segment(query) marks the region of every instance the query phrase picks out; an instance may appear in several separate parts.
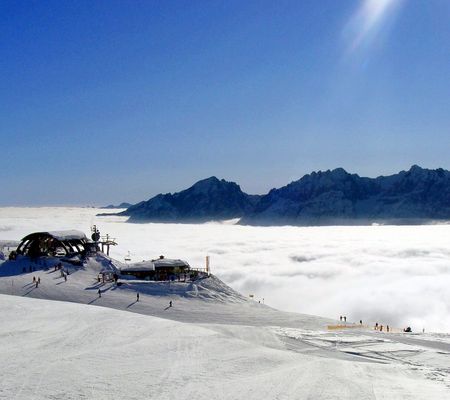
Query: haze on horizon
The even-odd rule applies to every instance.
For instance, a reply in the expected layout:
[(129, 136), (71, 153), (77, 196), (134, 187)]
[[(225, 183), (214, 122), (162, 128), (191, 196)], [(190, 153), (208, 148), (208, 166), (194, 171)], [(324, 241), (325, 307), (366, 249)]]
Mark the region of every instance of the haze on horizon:
[(52, 2), (20, 2), (7, 0), (0, 3), (0, 75), (0, 136), (3, 151), (0, 159), (1, 205), (102, 204), (144, 200), (157, 193), (177, 191), (211, 175), (238, 182), (246, 193), (264, 193), (313, 171), (340, 167), (363, 176), (389, 175), (416, 164), (428, 168), (450, 168), (448, 157), (450, 139), (448, 109), (450, 102), (448, 56), (450, 48), (450, 2), (438, 0), (343, 0), (263, 2), (146, 2), (138, 1)]

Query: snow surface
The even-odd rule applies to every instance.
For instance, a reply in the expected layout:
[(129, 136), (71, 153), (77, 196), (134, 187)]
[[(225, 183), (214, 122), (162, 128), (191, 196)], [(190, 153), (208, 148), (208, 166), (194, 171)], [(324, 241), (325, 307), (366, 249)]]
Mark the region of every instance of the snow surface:
[(82, 232), (77, 230), (66, 230), (62, 231), (54, 231), (44, 232), (61, 241), (69, 240), (86, 239), (87, 239), (85, 233)]
[[(98, 255), (81, 268), (63, 265), (70, 274), (67, 281), (53, 267), (58, 259), (48, 258), (35, 265), (24, 256), (13, 262), (4, 262), (0, 267), (0, 332), (0, 399), (143, 399), (354, 399), (442, 399), (450, 396), (450, 335), (382, 333), (350, 324), (340, 330), (327, 331), (327, 326), (338, 321), (312, 316), (279, 311), (244, 297), (214, 277), (191, 282), (125, 282), (120, 286), (96, 281), (97, 273), (107, 267), (121, 266), (109, 257)], [(33, 277), (40, 278), (41, 284), (37, 288), (32, 282)], [(33, 272), (21, 273), (22, 269), (32, 266)]]
[(291, 352), (270, 328), (222, 325), (194, 325), (105, 308), (1, 295), (0, 299), (2, 306), (2, 321), (0, 335), (4, 340), (0, 341), (0, 399), (193, 399), (372, 399), (382, 398), (399, 399), (443, 399), (449, 393), (443, 384), (422, 377), (422, 372), (397, 363), (353, 362), (335, 357), (327, 357), (325, 352), (313, 347)]

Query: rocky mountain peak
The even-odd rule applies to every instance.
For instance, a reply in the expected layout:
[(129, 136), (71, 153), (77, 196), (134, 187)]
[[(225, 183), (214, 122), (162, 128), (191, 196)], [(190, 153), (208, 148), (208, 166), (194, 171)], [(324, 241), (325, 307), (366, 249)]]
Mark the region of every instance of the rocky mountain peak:
[(343, 168), (313, 172), (279, 189), (273, 189), (265, 196), (252, 196), (243, 192), (238, 184), (213, 176), (199, 181), (186, 190), (172, 194), (161, 194), (131, 207), (122, 214), (130, 216), (130, 220), (164, 222), (196, 222), (240, 218), (242, 224), (261, 225), (276, 225), (280, 224), (303, 225), (362, 223), (396, 221), (403, 223), (407, 221), (424, 221), (434, 219), (450, 219), (450, 172), (440, 169), (432, 170), (413, 165), (409, 170), (388, 176), (381, 176), (377, 178), (368, 178), (349, 173)]

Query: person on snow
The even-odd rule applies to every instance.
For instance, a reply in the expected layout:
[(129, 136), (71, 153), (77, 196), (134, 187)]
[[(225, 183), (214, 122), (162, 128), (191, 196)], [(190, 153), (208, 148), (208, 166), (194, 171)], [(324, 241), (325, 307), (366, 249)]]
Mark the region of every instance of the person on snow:
[(364, 324), (363, 323), (361, 319), (359, 322), (360, 322), (360, 325)]
[(346, 322), (346, 316), (344, 316), (344, 322)]
[(383, 330), (383, 325), (380, 325), (380, 332), (384, 331)]
[(33, 283), (36, 283), (36, 278), (37, 277), (33, 276)]
[(38, 278), (38, 284), (42, 283), (41, 282), (41, 280), (39, 276)]
[(172, 302), (170, 299), (169, 303), (169, 307), (172, 307)]
[(37, 289), (38, 287), (38, 282), (36, 279), (35, 286)]
[(340, 315), (340, 321), (344, 320), (343, 319), (342, 315), (341, 317)]
[(136, 301), (139, 302), (139, 298), (140, 296), (138, 291), (137, 296), (137, 297)]
[(375, 326), (375, 330), (378, 330), (378, 322), (376, 322)]
[(67, 272), (64, 276), (64, 280), (67, 281)]
[(391, 331), (390, 330), (390, 328), (388, 324), (386, 327), (387, 332)]
[(101, 298), (101, 289), (98, 289), (98, 297)]

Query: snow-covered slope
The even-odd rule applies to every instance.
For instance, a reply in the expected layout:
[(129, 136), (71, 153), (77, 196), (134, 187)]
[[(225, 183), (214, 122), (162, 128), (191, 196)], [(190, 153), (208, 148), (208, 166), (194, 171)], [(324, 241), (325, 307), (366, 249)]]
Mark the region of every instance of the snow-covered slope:
[(334, 350), (327, 351), (314, 344), (299, 341), (297, 348), (288, 347), (272, 327), (253, 327), (242, 325), (204, 325), (188, 324), (100, 307), (0, 295), (2, 323), (0, 327), (0, 381), (0, 398), (7, 399), (219, 399), (445, 399), (449, 392), (444, 383), (425, 378), (432, 371), (423, 371), (409, 364), (389, 359), (378, 362), (340, 357), (341, 353)]
[[(247, 299), (213, 276), (193, 282), (153, 282), (149, 283), (128, 281), (122, 281), (120, 287), (110, 282), (103, 283), (97, 281), (97, 275), (103, 268), (112, 268), (119, 263), (102, 255), (92, 259), (82, 268), (76, 268), (67, 264), (64, 267), (70, 271), (67, 282), (63, 279), (59, 271), (55, 271), (53, 266), (57, 261), (49, 259), (44, 265), (31, 264), (26, 257), (17, 262), (6, 262), (0, 265), (0, 293), (45, 299), (57, 300), (97, 305), (187, 322), (204, 323), (218, 323), (264, 325), (277, 321), (284, 326), (304, 326), (315, 329), (322, 328), (333, 321), (328, 319), (278, 311), (269, 307)], [(41, 284), (37, 287), (33, 284), (32, 277), (41, 278)], [(136, 302), (136, 292), (141, 294), (141, 302)], [(25, 269), (32, 267), (33, 272), (21, 273)], [(168, 309), (169, 301), (173, 301), (174, 307)], [(101, 298), (97, 295), (100, 288), (102, 294)], [(150, 301), (143, 301), (146, 297)]]
[[(81, 269), (72, 269), (67, 281), (52, 267), (55, 260), (47, 259), (45, 269), (14, 275), (28, 267), (37, 269), (45, 266), (31, 264), (26, 260), (0, 265), (0, 292), (14, 296), (0, 295), (0, 355), (0, 399), (66, 399), (70, 398), (107, 399), (155, 398), (160, 399), (274, 399), (382, 399), (440, 399), (450, 395), (450, 339), (448, 335), (384, 333), (361, 327), (327, 332), (327, 325), (335, 322), (323, 318), (279, 311), (245, 298), (214, 277), (190, 283), (151, 283), (125, 282), (120, 286), (98, 282), (96, 278), (99, 270), (116, 267), (107, 257), (100, 256), (91, 260)], [(32, 284), (33, 276), (42, 280), (38, 287)], [(140, 294), (140, 302), (135, 301), (137, 290)], [(97, 296), (99, 287), (103, 296)]]

